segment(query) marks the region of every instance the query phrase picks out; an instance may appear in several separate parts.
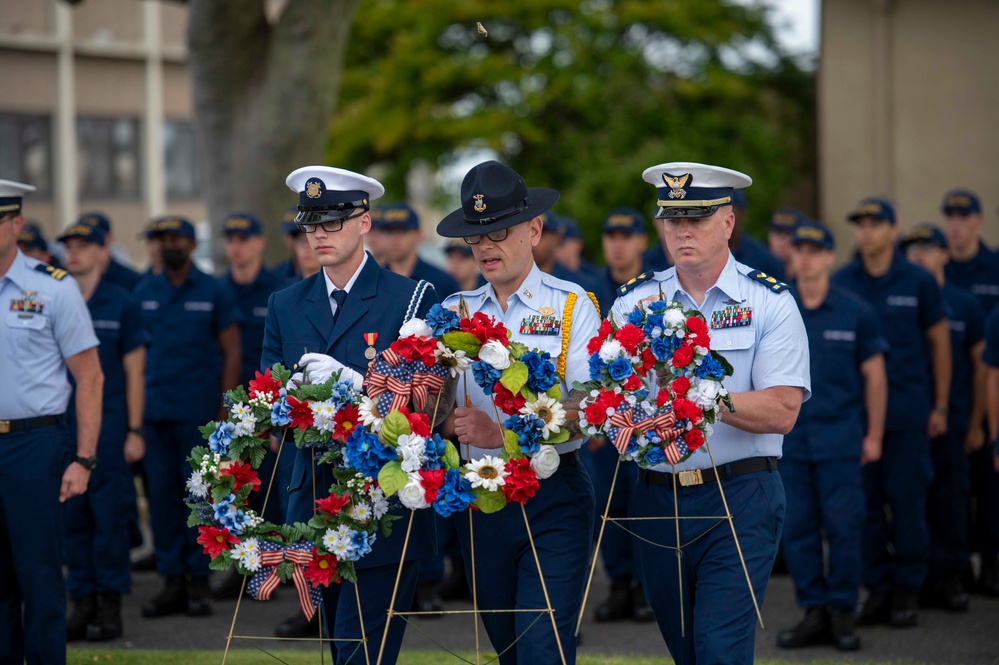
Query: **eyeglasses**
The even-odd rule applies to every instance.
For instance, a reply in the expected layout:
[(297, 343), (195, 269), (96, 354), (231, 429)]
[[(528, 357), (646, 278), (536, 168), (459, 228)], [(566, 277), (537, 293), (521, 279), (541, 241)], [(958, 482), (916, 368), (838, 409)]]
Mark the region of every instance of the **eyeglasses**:
[(319, 226), (325, 233), (334, 233), (342, 230), (344, 222), (359, 217), (367, 211), (362, 209), (359, 213), (343, 216), (343, 211), (337, 211), (305, 212), (300, 212), (296, 218), (295, 222), (297, 227), (301, 232), (309, 234), (314, 233)]
[[(508, 238), (509, 228), (505, 228), (496, 231), (484, 234), (486, 238), (493, 242), (500, 242)], [(483, 236), (482, 234), (477, 235), (465, 236), (463, 239), (466, 244), (471, 245), (479, 244)]]

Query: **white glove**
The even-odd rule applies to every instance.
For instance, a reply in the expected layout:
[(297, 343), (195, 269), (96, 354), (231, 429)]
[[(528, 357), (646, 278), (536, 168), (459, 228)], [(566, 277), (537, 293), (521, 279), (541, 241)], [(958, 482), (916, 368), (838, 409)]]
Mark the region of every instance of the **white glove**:
[(346, 367), (340, 362), (328, 355), (313, 353), (305, 353), (299, 361), (299, 366), (302, 370), (308, 383), (313, 384), (319, 384), (324, 383), (337, 372), (341, 372), (338, 379), (351, 381), (355, 390), (360, 391), (363, 383), (363, 376), (351, 369)]
[(305, 380), (302, 372), (295, 372), (289, 379), (285, 386), (286, 390), (290, 391), (298, 389), (303, 384)]

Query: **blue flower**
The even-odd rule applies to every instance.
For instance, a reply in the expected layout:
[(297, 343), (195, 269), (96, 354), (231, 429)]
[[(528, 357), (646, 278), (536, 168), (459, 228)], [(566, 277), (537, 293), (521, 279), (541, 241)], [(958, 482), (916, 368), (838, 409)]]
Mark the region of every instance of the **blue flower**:
[(356, 561), (367, 554), (371, 552), (373, 543), (376, 539), (376, 534), (369, 534), (365, 531), (353, 531), (350, 536), (351, 544), (350, 552), (345, 557), (350, 561)]
[(709, 379), (720, 380), (724, 378), (725, 373), (722, 364), (715, 358), (712, 353), (702, 358), (701, 364), (697, 369), (695, 373), (697, 377), (704, 379)]
[(629, 440), (625, 450), (625, 454), (632, 454), (636, 452), (639, 447), (637, 441), (633, 438), (629, 439)]
[(445, 476), (444, 482), (433, 505), (436, 512), (445, 518), (455, 513), (464, 511), (475, 498), (470, 482), (457, 470), (448, 470)]
[(649, 304), (647, 307), (652, 313), (660, 314), (666, 310), (667, 306), (667, 302), (664, 300), (660, 300)]
[(490, 365), (481, 361), (475, 361), (471, 366), (475, 383), (483, 390), (486, 395), (491, 395), (493, 392), (493, 388), (500, 379), (502, 372), (494, 368)]
[(644, 387), (634, 391), (633, 395), (635, 399), (641, 402), (647, 399), (649, 393), (648, 389)]
[(426, 323), (431, 329), (435, 337), (439, 337), (458, 328), (459, 318), (456, 313), (443, 307), (439, 304), (434, 304), (430, 309), (425, 319)]
[(425, 439), (425, 451), (426, 461), (422, 467), (431, 470), (436, 470), (442, 468), (443, 464), (442, 460), (446, 447), (446, 442), (436, 433), (431, 437)]
[(600, 357), (598, 353), (593, 353), (589, 359), (589, 366), (590, 378), (593, 380), (600, 380), (602, 376), (602, 372), (607, 366), (605, 362)]
[(542, 352), (540, 356), (537, 352), (531, 351), (521, 356), (520, 361), (526, 365), (529, 373), (527, 381), (527, 387), (532, 391), (539, 394), (547, 392), (556, 382), (555, 366), (551, 363), (549, 352)]
[(282, 396), (279, 401), (275, 402), (272, 407), (271, 416), (271, 422), (272, 426), (281, 427), (288, 425), (291, 421), (290, 417), (291, 407), (288, 403), (286, 397)]
[(543, 420), (533, 415), (519, 415), (508, 418), (504, 423), (504, 427), (517, 435), (521, 453), (526, 454), (533, 454), (540, 450), (540, 443), (545, 424)]
[(330, 401), (338, 408), (348, 403), (353, 401), (353, 383), (349, 381), (340, 381), (332, 385)]
[(347, 463), (359, 472), (369, 477), (377, 478), (379, 472), (385, 463), (399, 458), (395, 450), (384, 446), (378, 437), (361, 428), (356, 428), (347, 441), (344, 453)]
[(653, 447), (646, 452), (644, 458), (645, 462), (649, 467), (664, 463), (666, 458), (663, 450), (659, 447)]
[(214, 515), (215, 519), (222, 527), (226, 528), (233, 534), (240, 534), (244, 529), (249, 519), (243, 512), (233, 505), (235, 498), (235, 494), (229, 494), (214, 505)]
[(630, 360), (623, 357), (619, 357), (610, 363), (608, 367), (609, 374), (612, 380), (618, 382), (623, 381), (633, 373), (633, 369)]
[(218, 423), (215, 430), (209, 437), (209, 445), (212, 452), (216, 454), (224, 455), (228, 455), (228, 448), (232, 441), (232, 435), (234, 432), (235, 424), (230, 422), (225, 421)]
[(645, 317), (645, 314), (643, 310), (636, 308), (629, 313), (627, 318), (627, 322), (637, 326), (641, 324)]

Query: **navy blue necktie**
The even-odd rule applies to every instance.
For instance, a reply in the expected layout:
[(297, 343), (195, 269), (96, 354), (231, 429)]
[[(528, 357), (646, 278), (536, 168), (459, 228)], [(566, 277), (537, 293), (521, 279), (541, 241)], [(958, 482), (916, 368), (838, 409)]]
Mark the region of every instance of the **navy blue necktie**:
[(335, 311), (333, 314), (333, 325), (335, 326), (338, 319), (342, 311), (348, 293), (344, 290), (337, 289), (330, 295), (337, 306)]

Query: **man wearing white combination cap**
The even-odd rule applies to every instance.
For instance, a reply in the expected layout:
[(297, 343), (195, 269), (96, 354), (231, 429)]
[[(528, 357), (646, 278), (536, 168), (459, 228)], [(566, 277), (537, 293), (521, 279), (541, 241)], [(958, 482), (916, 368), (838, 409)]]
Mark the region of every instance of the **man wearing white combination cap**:
[[(639, 577), (674, 661), (680, 665), (695, 663), (752, 663), (756, 613), (731, 529), (722, 518), (726, 514), (717, 478), (721, 481), (757, 601), (761, 604), (781, 534), (785, 507), (784, 489), (777, 468), (784, 434), (792, 429), (802, 402), (811, 395), (807, 337), (799, 311), (785, 284), (751, 267), (736, 262), (727, 245), (735, 223), (732, 205), (734, 191), (751, 185), (750, 177), (729, 169), (696, 163), (674, 162), (647, 168), (642, 177), (659, 191), (656, 222), (676, 265), (671, 269), (642, 276), (620, 289), (611, 314), (621, 322), (638, 302), (666, 297), (701, 312), (710, 323), (712, 347), (734, 366), (734, 374), (725, 381), (736, 411), (725, 413), (708, 440), (718, 474), (704, 448), (674, 468), (664, 464), (639, 474), (631, 496), (631, 518), (674, 517), (674, 484), (680, 517), (710, 516), (715, 519), (681, 519), (678, 544), (673, 519), (632, 521)], [(673, 553), (681, 546), (682, 585), (679, 580)], [(681, 631), (681, 602), (685, 624)]]

